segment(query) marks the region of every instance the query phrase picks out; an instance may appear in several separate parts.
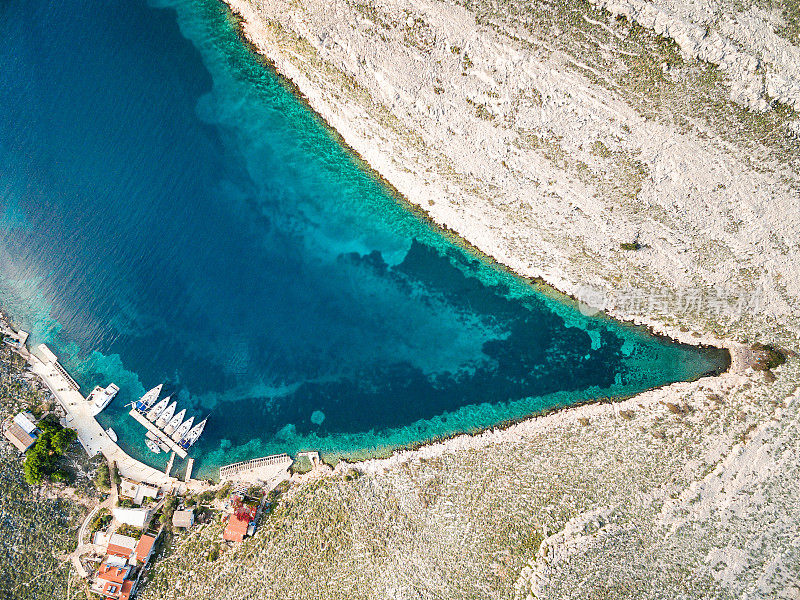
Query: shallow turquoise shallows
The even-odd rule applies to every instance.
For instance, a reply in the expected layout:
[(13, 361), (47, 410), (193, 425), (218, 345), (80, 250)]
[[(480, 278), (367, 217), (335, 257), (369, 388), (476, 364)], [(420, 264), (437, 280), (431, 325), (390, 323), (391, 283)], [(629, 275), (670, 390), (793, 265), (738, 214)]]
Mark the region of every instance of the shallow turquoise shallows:
[(0, 302), (37, 342), (48, 342), (87, 392), (96, 384), (118, 383), (121, 395), (98, 418), (117, 432), (123, 448), (155, 465), (166, 460), (147, 451), (142, 428), (128, 416), (124, 405), (161, 381), (189, 415), (211, 416), (203, 438), (193, 449), (197, 473), (212, 475), (214, 466), (269, 453), (315, 448), (331, 455), (357, 455), (496, 424), (550, 408), (603, 396), (625, 395), (726, 367), (726, 353), (672, 344), (603, 318), (586, 318), (564, 301), (555, 300), (458, 246), (407, 208), (341, 146), (320, 121), (237, 36), (235, 21), (218, 0), (172, 0), (157, 8), (136, 0), (108, 3), (75, 1), (7, 0), (0, 4), (0, 115)]

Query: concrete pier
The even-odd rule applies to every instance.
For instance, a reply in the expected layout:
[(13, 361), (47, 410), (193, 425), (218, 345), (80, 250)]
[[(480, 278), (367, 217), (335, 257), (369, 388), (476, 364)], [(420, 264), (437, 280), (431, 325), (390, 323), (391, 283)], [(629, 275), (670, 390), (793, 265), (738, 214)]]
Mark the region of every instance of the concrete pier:
[(31, 354), (27, 357), (34, 373), (39, 376), (65, 411), (66, 426), (76, 431), (79, 440), (89, 457), (101, 453), (110, 461), (116, 463), (121, 476), (148, 483), (171, 490), (181, 483), (175, 478), (169, 477), (163, 472), (132, 458), (117, 445), (90, 412), (90, 403), (80, 393), (76, 384), (57, 361), (51, 351), (41, 344), (37, 349), (43, 358)]
[(190, 458), (187, 463), (187, 465), (186, 472), (184, 477), (184, 481), (190, 481), (193, 468), (194, 460), (193, 458)]
[(167, 466), (165, 470), (165, 475), (169, 476), (173, 466), (175, 457), (175, 452), (172, 452), (169, 459)]
[(219, 476), (221, 481), (235, 481), (240, 480), (253, 482), (258, 481), (266, 482), (281, 474), (286, 473), (294, 460), (286, 454), (278, 454), (227, 465), (220, 468)]
[(183, 459), (187, 457), (187, 452), (182, 448), (167, 435), (157, 427), (144, 416), (135, 409), (131, 409), (128, 414), (148, 429), (149, 432), (155, 436), (158, 440), (166, 445), (176, 454)]

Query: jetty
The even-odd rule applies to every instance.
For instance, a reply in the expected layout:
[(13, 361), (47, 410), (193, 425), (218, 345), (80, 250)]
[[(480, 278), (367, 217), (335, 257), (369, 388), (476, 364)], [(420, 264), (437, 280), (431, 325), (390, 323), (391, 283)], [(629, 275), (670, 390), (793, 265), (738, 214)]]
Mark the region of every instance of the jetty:
[(173, 452), (183, 459), (187, 458), (187, 451), (180, 446), (168, 435), (161, 430), (152, 422), (147, 419), (146, 416), (141, 413), (134, 408), (129, 411), (129, 415), (141, 424), (160, 442), (166, 445)]
[(287, 454), (283, 453), (244, 461), (231, 464), (221, 467), (219, 471), (219, 477), (220, 481), (232, 481), (241, 480), (250, 482), (255, 481), (269, 481), (286, 472), (293, 463), (293, 459)]
[(32, 372), (39, 376), (66, 413), (65, 426), (75, 430), (82, 446), (90, 457), (101, 452), (111, 463), (116, 464), (121, 476), (138, 481), (148, 483), (169, 489), (176, 489), (181, 483), (176, 478), (168, 476), (165, 472), (149, 466), (131, 457), (114, 442), (106, 431), (95, 418), (91, 411), (91, 403), (80, 393), (78, 384), (70, 377), (46, 345), (40, 344), (36, 349), (36, 353), (26, 353)]
[[(14, 349), (28, 361), (31, 372), (38, 376), (54, 397), (63, 410), (62, 425), (76, 431), (79, 442), (89, 456), (103, 454), (110, 464), (116, 466), (120, 475), (126, 479), (147, 484), (178, 493), (184, 493), (188, 490), (201, 491), (210, 487), (208, 482), (191, 478), (195, 460), (190, 460), (182, 481), (178, 478), (170, 475), (174, 462), (174, 455), (187, 458), (187, 452), (135, 409), (130, 411), (131, 415), (174, 452), (165, 471), (159, 470), (131, 457), (115, 441), (96, 419), (92, 402), (81, 394), (79, 385), (59, 362), (57, 356), (44, 344), (39, 344), (33, 352), (23, 345)], [(230, 464), (220, 468), (220, 481), (269, 482), (288, 477), (290, 468), (294, 461), (288, 454), (282, 453)]]

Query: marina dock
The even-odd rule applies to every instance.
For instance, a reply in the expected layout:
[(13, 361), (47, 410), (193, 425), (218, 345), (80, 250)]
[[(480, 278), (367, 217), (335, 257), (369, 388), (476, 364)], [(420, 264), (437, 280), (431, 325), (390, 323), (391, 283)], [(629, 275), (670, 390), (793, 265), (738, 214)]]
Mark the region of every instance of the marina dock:
[(143, 415), (134, 408), (129, 411), (129, 415), (146, 427), (149, 432), (160, 442), (165, 444), (167, 446), (181, 458), (184, 459), (187, 457), (187, 452), (171, 439), (172, 438), (159, 429), (155, 424), (151, 422)]
[(91, 413), (91, 404), (78, 390), (77, 385), (58, 362), (56, 356), (43, 344), (36, 348), (42, 359), (32, 353), (27, 355), (32, 371), (39, 376), (66, 412), (66, 426), (75, 430), (81, 444), (89, 456), (101, 453), (110, 461), (116, 464), (120, 473), (124, 477), (170, 489), (177, 487), (179, 483), (177, 479), (168, 476), (163, 472), (132, 458), (116, 444)]

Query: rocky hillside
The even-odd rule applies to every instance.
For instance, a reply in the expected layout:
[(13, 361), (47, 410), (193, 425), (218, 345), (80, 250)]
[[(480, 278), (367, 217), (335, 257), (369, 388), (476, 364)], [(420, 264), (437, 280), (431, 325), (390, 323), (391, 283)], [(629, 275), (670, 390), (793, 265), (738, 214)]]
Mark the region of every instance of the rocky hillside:
[(737, 343), (770, 342), (796, 350), (800, 328), (800, 148), (797, 109), (798, 13), (789, 0), (687, 2), (668, 0), (498, 2), (494, 0), (229, 0), (250, 40), (345, 140), (410, 201), (487, 253), (524, 275), (537, 276), (620, 317), (646, 322), (681, 339), (716, 341), (735, 349), (732, 373), (641, 394), (622, 403), (579, 407), (476, 436), (463, 436), (383, 460), (343, 466), (297, 482), (279, 499), (253, 538), (237, 546), (219, 545), (221, 526), (217, 521), (175, 540), (142, 596), (146, 598), (482, 598), (795, 598), (800, 596), (799, 403), (800, 362), (795, 358), (767, 372), (750, 368)]

